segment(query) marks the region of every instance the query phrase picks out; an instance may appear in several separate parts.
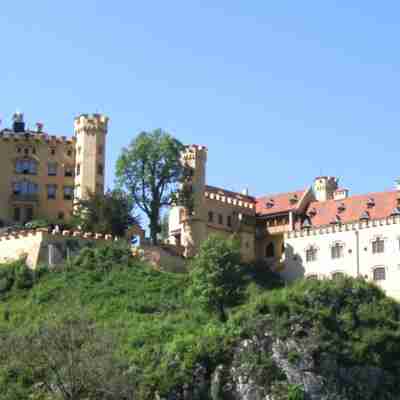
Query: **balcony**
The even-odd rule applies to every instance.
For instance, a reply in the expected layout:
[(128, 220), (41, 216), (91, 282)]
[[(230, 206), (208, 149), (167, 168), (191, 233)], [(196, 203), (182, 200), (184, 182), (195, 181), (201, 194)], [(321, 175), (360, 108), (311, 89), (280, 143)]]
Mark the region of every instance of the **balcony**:
[(39, 198), (39, 197), (38, 193), (13, 193), (11, 196), (11, 201), (14, 202), (26, 202), (30, 203), (34, 202), (38, 202)]

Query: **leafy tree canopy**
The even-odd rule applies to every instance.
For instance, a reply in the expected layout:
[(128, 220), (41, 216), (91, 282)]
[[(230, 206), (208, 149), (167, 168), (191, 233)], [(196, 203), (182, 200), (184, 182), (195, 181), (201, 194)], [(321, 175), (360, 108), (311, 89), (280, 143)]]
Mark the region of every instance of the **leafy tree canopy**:
[(227, 239), (217, 236), (210, 236), (201, 246), (199, 253), (193, 260), (191, 272), (192, 286), (191, 291), (193, 295), (211, 311), (216, 312), (222, 321), (226, 321), (226, 307), (233, 304), (238, 301), (241, 296), (242, 280), (243, 276), (241, 271), (240, 262), (240, 247), (238, 241), (234, 239)]
[(82, 230), (101, 233), (109, 233), (119, 237), (123, 236), (129, 227), (138, 222), (137, 217), (133, 216), (133, 202), (126, 194), (119, 190), (108, 191), (104, 194), (98, 194), (88, 193), (88, 198), (77, 201), (71, 223), (75, 226), (80, 226)]
[(122, 153), (117, 161), (116, 170), (117, 180), (121, 188), (125, 188), (132, 197), (139, 208), (143, 211), (150, 221), (149, 225), (152, 242), (157, 244), (157, 235), (160, 231), (160, 212), (163, 207), (171, 204), (172, 195), (176, 189), (176, 186), (180, 179), (183, 168), (180, 161), (180, 156), (184, 146), (179, 141), (163, 130), (158, 129), (150, 132), (141, 132), (132, 142), (128, 148), (123, 149)]

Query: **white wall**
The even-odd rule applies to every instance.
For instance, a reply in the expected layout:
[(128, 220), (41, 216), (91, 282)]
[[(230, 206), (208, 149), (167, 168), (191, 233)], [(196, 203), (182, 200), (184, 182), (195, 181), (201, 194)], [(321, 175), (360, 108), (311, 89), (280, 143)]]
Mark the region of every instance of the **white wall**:
[[(285, 240), (285, 269), (280, 272), (283, 278), (289, 281), (309, 275), (317, 274), (319, 278), (330, 277), (336, 272), (342, 272), (351, 276), (361, 275), (368, 279), (373, 281), (373, 271), (375, 267), (384, 266), (386, 271), (386, 280), (375, 282), (384, 289), (388, 295), (400, 300), (400, 248), (399, 244), (400, 232), (400, 220), (389, 219), (364, 223), (349, 224), (339, 227), (330, 227), (319, 229), (314, 229), (309, 232), (295, 232), (287, 234)], [(343, 257), (339, 259), (331, 259), (331, 246), (337, 241), (344, 243)], [(385, 240), (384, 253), (372, 254), (372, 241), (379, 236)], [(316, 261), (306, 262), (306, 250), (309, 246), (316, 246), (318, 250)], [(360, 238), (357, 244), (357, 234)], [(359, 257), (359, 262), (357, 262), (357, 253)]]

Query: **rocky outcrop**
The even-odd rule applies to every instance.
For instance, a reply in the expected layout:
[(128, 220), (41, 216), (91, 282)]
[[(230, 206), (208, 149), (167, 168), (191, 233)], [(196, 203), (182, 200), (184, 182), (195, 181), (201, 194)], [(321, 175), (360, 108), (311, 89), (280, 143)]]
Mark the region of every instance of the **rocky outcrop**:
[(261, 328), (250, 338), (240, 341), (232, 351), (230, 363), (215, 366), (210, 372), (209, 366), (197, 365), (193, 372), (192, 380), (169, 395), (167, 400), (193, 400), (209, 398), (213, 400), (350, 400), (377, 400), (396, 399), (400, 398), (386, 393), (384, 388), (397, 378), (379, 368), (359, 365), (347, 366), (341, 365), (333, 354), (320, 352), (320, 338), (311, 330), (306, 334), (301, 326), (294, 325), (290, 337), (284, 340), (277, 337), (267, 327)]

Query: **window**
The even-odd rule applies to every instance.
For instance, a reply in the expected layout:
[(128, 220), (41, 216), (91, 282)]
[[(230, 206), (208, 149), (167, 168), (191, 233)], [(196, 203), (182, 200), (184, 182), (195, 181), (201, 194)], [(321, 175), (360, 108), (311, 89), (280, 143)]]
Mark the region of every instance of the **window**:
[(385, 280), (386, 278), (386, 272), (384, 267), (375, 267), (373, 271), (373, 280), (376, 281)]
[(72, 200), (73, 198), (74, 188), (71, 186), (64, 186), (64, 200)]
[(26, 207), (25, 221), (27, 222), (33, 220), (33, 214), (34, 216), (33, 209), (32, 207), (28, 207), (27, 209)]
[(98, 164), (97, 168), (97, 172), (99, 175), (103, 175), (103, 166), (102, 164)]
[(223, 216), (224, 215), (220, 214), (218, 216), (218, 222), (221, 226), (223, 223)]
[(229, 216), (227, 216), (227, 226), (230, 227), (232, 226), (232, 218), (229, 214)]
[(103, 146), (99, 145), (101, 146), (98, 146), (98, 154), (101, 155), (103, 154)]
[(20, 222), (18, 221), (20, 221), (21, 211), (19, 207), (15, 207), (14, 210), (14, 221)]
[(50, 199), (56, 199), (57, 185), (51, 184), (52, 185), (47, 185), (47, 198)]
[(22, 150), (21, 147), (17, 147), (17, 153), (21, 153)]
[(49, 162), (48, 165), (48, 176), (56, 176), (57, 174), (57, 170), (58, 166), (56, 162)]
[(338, 259), (343, 257), (344, 255), (344, 246), (340, 243), (335, 243), (331, 248), (331, 258), (334, 259)]
[(50, 150), (50, 154), (53, 155), (55, 155), (56, 150), (54, 149), (56, 148), (51, 148)]
[(214, 215), (212, 211), (209, 211), (208, 214), (208, 222), (212, 223), (214, 219)]
[(69, 149), (67, 151), (67, 156), (71, 157), (72, 155), (72, 151), (73, 150)]
[(63, 220), (64, 218), (64, 212), (59, 212), (58, 214), (58, 218), (59, 220)]
[(29, 154), (29, 149), (27, 148), (24, 149), (24, 154), (27, 155)]
[(270, 242), (266, 247), (266, 249), (265, 254), (267, 258), (270, 258), (275, 256), (274, 242)]
[(78, 162), (76, 170), (76, 175), (79, 176), (80, 174), (80, 165)]
[(379, 253), (383, 253), (384, 251), (384, 240), (381, 238), (376, 238), (372, 243), (372, 253), (374, 254)]
[(306, 251), (306, 262), (312, 262), (317, 260), (317, 249), (314, 247), (309, 247)]
[(15, 182), (13, 185), (13, 193), (16, 195), (38, 194), (38, 186), (36, 183), (24, 180), (24, 181)]
[(37, 163), (35, 160), (29, 159), (20, 159), (16, 161), (16, 173), (23, 174), (37, 175)]
[(73, 168), (69, 166), (65, 166), (65, 168), (64, 173), (65, 177), (72, 177), (73, 175)]

